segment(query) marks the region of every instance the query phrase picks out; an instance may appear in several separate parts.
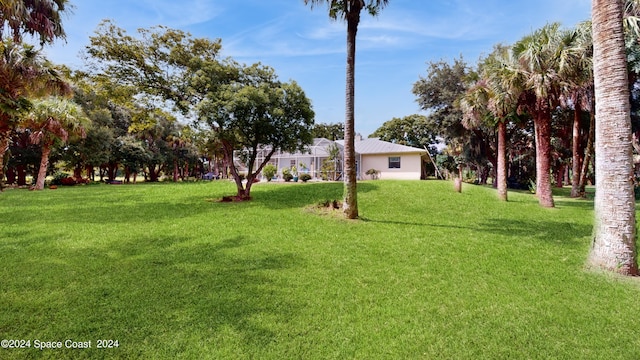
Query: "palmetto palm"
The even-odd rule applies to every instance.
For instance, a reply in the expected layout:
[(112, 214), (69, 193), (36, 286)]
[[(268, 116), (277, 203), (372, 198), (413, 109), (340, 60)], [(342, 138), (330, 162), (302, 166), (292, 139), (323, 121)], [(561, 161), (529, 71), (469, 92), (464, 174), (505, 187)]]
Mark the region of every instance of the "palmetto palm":
[(518, 61), (517, 71), (518, 75), (517, 82), (521, 90), (520, 103), (521, 109), (528, 111), (533, 117), (536, 142), (536, 190), (540, 205), (547, 207), (554, 207), (552, 192), (550, 170), (551, 136), (551, 112), (560, 102), (563, 84), (559, 72), (561, 56), (566, 47), (570, 45), (573, 35), (568, 31), (561, 29), (559, 24), (549, 24), (525, 37), (513, 46), (513, 55)]
[(620, 1), (592, 0), (592, 27), (594, 52), (593, 61), (596, 104), (596, 134), (595, 138), (596, 156), (596, 192), (594, 204), (595, 219), (593, 243), (589, 258), (589, 264), (603, 269), (629, 275), (638, 275), (638, 268), (636, 250), (636, 231), (632, 147), (628, 78), (623, 27), (624, 2)]
[(497, 46), (491, 54), (480, 64), (479, 77), (474, 86), (469, 89), (461, 101), (461, 107), (463, 111), (465, 126), (478, 126), (485, 121), (497, 127), (498, 138), (497, 167), (496, 173), (498, 194), (500, 199), (507, 201), (506, 134), (506, 125), (510, 117), (516, 113), (517, 99), (513, 90), (513, 79), (516, 75), (512, 69), (514, 65), (509, 48), (502, 46)]
[(343, 209), (346, 217), (350, 219), (358, 218), (356, 171), (355, 142), (355, 113), (354, 109), (355, 79), (356, 36), (362, 9), (367, 10), (371, 15), (375, 15), (388, 4), (388, 0), (305, 0), (305, 4), (309, 4), (313, 7), (320, 4), (328, 4), (329, 16), (333, 19), (340, 19), (347, 22), (347, 55), (346, 78), (346, 95), (344, 147), (345, 158), (344, 165), (344, 177), (345, 191)]
[(572, 35), (572, 41), (561, 53), (559, 72), (560, 78), (563, 83), (564, 96), (569, 104), (573, 106), (574, 113), (572, 137), (573, 169), (571, 197), (577, 197), (581, 195), (581, 169), (583, 164), (588, 166), (591, 150), (587, 149), (586, 156), (582, 160), (580, 142), (580, 120), (583, 109), (588, 109), (592, 116), (594, 112), (593, 89), (593, 45), (591, 33), (591, 22), (587, 21), (577, 25)]
[(68, 0), (0, 0), (0, 40), (4, 40), (4, 35), (3, 31), (6, 27), (11, 33), (13, 40), (20, 43), (23, 34), (38, 35), (41, 43), (47, 43), (51, 42), (56, 38), (64, 37), (65, 35), (61, 22), (62, 16), (69, 9), (68, 5)]
[(58, 141), (66, 142), (71, 135), (79, 135), (84, 136), (86, 130), (89, 125), (89, 120), (78, 105), (64, 98), (52, 97), (46, 99), (33, 101), (33, 106), (24, 122), (24, 127), (31, 130), (31, 143), (42, 145), (42, 155), (37, 179), (35, 189), (39, 190), (44, 188), (44, 184), (49, 160), (49, 156), (52, 148)]
[(0, 190), (4, 176), (4, 168), (3, 159), (9, 145), (10, 133), (16, 126), (21, 113), (28, 109), (30, 105), (28, 97), (33, 96), (38, 96), (48, 93), (67, 93), (71, 91), (68, 85), (50, 63), (43, 58), (40, 52), (30, 45), (16, 43), (11, 40), (0, 41)]

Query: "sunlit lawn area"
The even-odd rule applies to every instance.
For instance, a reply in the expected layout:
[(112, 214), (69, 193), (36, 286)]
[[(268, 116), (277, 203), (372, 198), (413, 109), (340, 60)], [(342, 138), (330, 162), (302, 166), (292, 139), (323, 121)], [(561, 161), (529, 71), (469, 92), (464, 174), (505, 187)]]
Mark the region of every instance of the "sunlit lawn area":
[[(590, 242), (593, 202), (556, 197), (556, 209), (541, 209), (532, 194), (510, 193), (510, 203), (499, 203), (493, 189), (468, 185), (461, 194), (454, 193), (452, 183), (433, 181), (371, 181), (358, 184), (361, 221), (347, 221), (305, 209), (309, 205), (342, 197), (341, 183), (259, 184), (253, 188), (253, 201), (244, 203), (216, 203), (217, 198), (234, 193), (233, 184), (221, 181), (186, 184), (97, 185), (40, 191), (8, 190), (0, 195), (0, 339), (30, 339), (30, 349), (0, 349), (0, 358), (243, 359), (640, 359), (640, 286), (635, 280), (621, 279), (583, 269)], [(34, 340), (63, 342), (63, 349), (34, 350)], [(91, 341), (92, 349), (64, 349), (66, 340)], [(96, 349), (99, 339), (118, 340), (118, 348)]]

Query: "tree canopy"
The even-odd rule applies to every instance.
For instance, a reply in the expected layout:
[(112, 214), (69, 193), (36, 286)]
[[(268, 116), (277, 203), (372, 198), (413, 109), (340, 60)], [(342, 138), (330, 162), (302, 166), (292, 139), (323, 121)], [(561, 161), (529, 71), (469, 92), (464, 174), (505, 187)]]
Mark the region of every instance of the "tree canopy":
[[(92, 71), (96, 76), (117, 79), (120, 85), (133, 90), (139, 105), (142, 100), (142, 111), (133, 113), (131, 129), (146, 134), (156, 126), (158, 117), (148, 115), (165, 111), (167, 105), (181, 117), (190, 117), (197, 127), (210, 129), (214, 146), (222, 149), (226, 164), (238, 187), (238, 198), (249, 199), (252, 182), (274, 152), (279, 150), (292, 151), (311, 143), (311, 130), (314, 115), (309, 101), (298, 84), (294, 82), (284, 83), (278, 80), (274, 70), (259, 64), (249, 66), (241, 65), (230, 59), (218, 59), (222, 41), (196, 38), (185, 32), (164, 27), (140, 29), (138, 38), (131, 36), (111, 22), (105, 21), (100, 25), (87, 50), (91, 58)], [(242, 165), (234, 161), (234, 152), (244, 154)], [(240, 175), (246, 175), (248, 181), (245, 186)], [(246, 166), (246, 174), (241, 174), (241, 165)], [(261, 155), (264, 149), (268, 149), (265, 155)]]
[[(300, 87), (296, 82), (284, 83), (278, 81), (272, 68), (257, 65), (242, 69), (240, 78), (235, 82), (222, 86), (219, 92), (209, 94), (198, 106), (199, 117), (216, 133), (222, 147), (227, 164), (235, 179), (238, 189), (237, 197), (248, 198), (253, 181), (277, 150), (292, 152), (303, 149), (312, 142), (311, 129), (314, 115), (311, 104)], [(243, 184), (239, 176), (238, 164), (233, 162), (233, 150), (240, 150), (247, 169), (246, 184)]]

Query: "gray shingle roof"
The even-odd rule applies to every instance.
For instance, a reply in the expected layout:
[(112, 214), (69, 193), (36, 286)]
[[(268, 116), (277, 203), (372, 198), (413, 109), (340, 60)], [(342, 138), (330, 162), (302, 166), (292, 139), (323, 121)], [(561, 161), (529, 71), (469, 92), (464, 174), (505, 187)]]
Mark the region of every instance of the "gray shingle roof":
[[(383, 141), (378, 138), (367, 138), (355, 142), (355, 151), (360, 154), (385, 154), (408, 153), (426, 153), (425, 149), (416, 148), (408, 146)], [(344, 140), (336, 141), (342, 145), (344, 144)]]

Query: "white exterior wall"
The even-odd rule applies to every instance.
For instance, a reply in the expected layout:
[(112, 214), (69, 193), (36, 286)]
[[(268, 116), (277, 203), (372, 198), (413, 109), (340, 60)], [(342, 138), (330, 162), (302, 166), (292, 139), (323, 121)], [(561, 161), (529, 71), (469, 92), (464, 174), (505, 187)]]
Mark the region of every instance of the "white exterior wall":
[[(371, 175), (366, 175), (366, 171), (373, 168), (380, 171), (379, 179), (391, 179), (414, 180), (420, 180), (421, 174), (421, 154), (365, 154), (361, 156), (361, 165), (359, 169), (360, 174), (360, 179), (371, 179)], [(388, 158), (398, 156), (401, 158), (400, 163), (401, 167), (397, 168), (389, 169)]]

